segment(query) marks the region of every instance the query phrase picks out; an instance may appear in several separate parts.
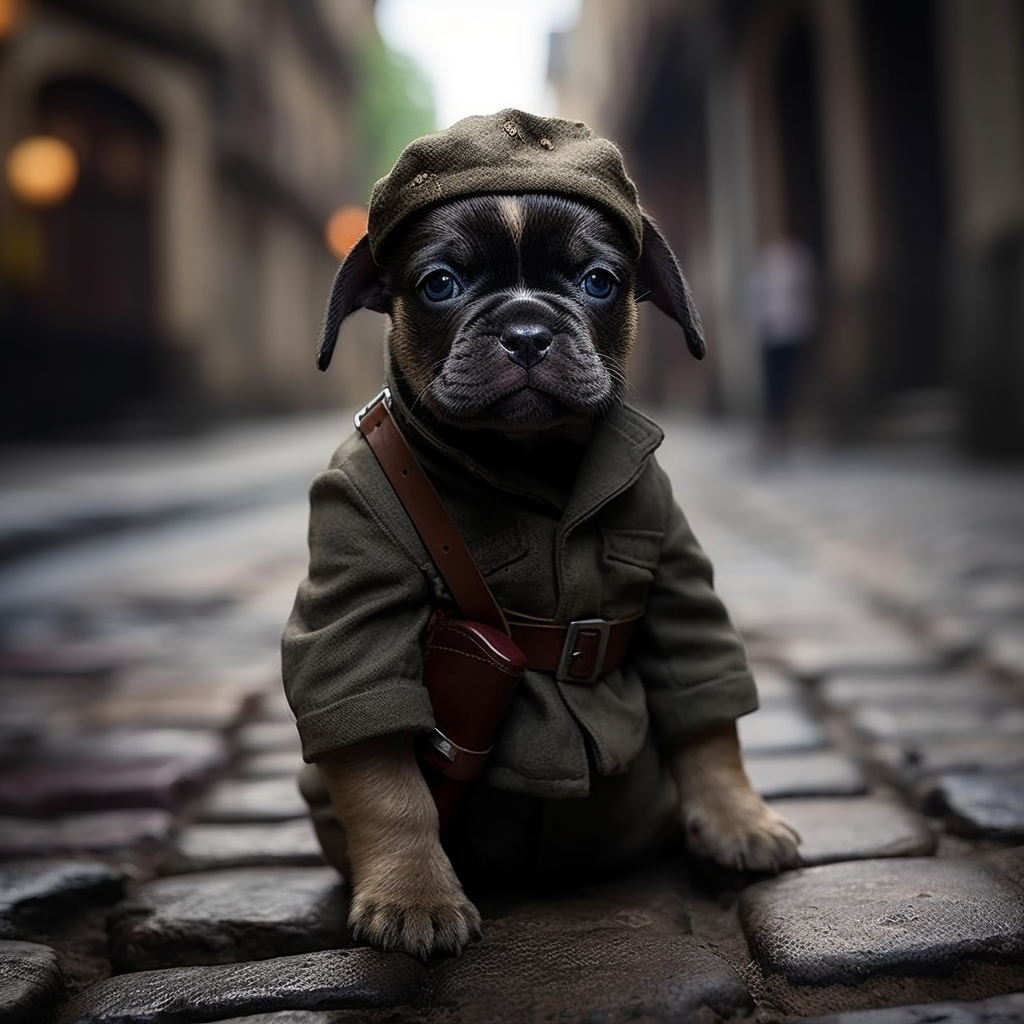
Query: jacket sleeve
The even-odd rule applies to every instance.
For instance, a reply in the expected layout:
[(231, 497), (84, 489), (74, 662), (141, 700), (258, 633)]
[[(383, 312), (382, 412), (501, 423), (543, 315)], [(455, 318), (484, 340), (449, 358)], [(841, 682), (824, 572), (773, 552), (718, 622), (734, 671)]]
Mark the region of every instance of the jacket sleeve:
[(434, 724), (428, 696), (422, 682), (421, 638), (433, 601), (431, 584), (410, 547), (381, 513), (379, 495), (370, 500), (345, 468), (335, 467), (317, 476), (310, 489), (309, 566), (307, 578), (301, 583), (282, 637), (282, 672), (286, 695), (296, 716), (304, 760), (312, 761), (327, 752), (369, 738), (394, 732), (429, 730)]
[(631, 660), (643, 678), (653, 730), (662, 743), (675, 742), (690, 732), (739, 717), (757, 708), (756, 688), (750, 672), (742, 640), (731, 623), (723, 603), (713, 589), (713, 567), (692, 532), (679, 506), (672, 500), (669, 479), (663, 477), (669, 505), (668, 525), (644, 613), (631, 649)]

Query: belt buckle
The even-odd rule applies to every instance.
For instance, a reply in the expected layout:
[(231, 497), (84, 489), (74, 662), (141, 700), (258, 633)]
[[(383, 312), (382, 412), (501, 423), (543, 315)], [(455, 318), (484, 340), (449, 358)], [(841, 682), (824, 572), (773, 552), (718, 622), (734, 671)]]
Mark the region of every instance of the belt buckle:
[(383, 402), (388, 409), (390, 409), (391, 403), (391, 393), (389, 387), (385, 387), (376, 395), (353, 416), (354, 427), (358, 429), (362, 420), (379, 402)]
[[(604, 658), (610, 637), (611, 623), (603, 619), (596, 618), (575, 620), (569, 623), (555, 679), (560, 682), (593, 683), (602, 673)], [(575, 650), (580, 633), (598, 632), (598, 646), (592, 671), (588, 676), (578, 676), (570, 673), (574, 657), (578, 657), (582, 652)]]

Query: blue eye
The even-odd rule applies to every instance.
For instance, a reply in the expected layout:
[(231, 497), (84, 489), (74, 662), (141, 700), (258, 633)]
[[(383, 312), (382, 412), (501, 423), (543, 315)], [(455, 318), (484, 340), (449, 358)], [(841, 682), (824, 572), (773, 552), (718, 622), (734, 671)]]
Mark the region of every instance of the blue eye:
[(438, 269), (428, 274), (419, 284), (419, 291), (429, 302), (443, 302), (453, 298), (462, 292), (462, 284), (454, 273), (446, 269)]
[(610, 272), (600, 268), (596, 268), (586, 273), (581, 282), (581, 286), (589, 297), (599, 299), (607, 299), (612, 295), (618, 282)]

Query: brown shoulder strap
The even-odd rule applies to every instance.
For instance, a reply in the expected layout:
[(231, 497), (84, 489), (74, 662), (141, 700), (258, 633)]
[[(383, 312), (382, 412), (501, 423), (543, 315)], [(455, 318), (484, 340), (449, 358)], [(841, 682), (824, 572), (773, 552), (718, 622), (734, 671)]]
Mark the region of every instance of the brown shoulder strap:
[(509, 634), (509, 625), (464, 541), (435, 490), (407, 444), (389, 410), (390, 393), (386, 389), (356, 416), (355, 425), (365, 438), (445, 581), (462, 615), (466, 618), (482, 622)]

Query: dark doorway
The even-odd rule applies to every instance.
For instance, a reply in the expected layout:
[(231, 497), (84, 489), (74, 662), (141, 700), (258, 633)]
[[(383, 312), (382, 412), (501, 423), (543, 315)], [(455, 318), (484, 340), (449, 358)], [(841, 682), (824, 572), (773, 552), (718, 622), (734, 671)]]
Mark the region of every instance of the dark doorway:
[(860, 11), (876, 162), (876, 183), (880, 204), (884, 267), (883, 295), (875, 358), (875, 387), (883, 394), (939, 386), (948, 380), (941, 328), (943, 282), (948, 226), (946, 188), (940, 128), (936, 48), (935, 4), (930, 0), (860, 0)]
[(775, 97), (782, 153), (786, 233), (810, 246), (820, 268), (827, 254), (824, 209), (819, 106), (819, 83), (814, 44), (809, 26), (803, 18), (798, 18), (792, 24), (780, 48), (774, 83)]
[(5, 303), (8, 342), (3, 345), (0, 426), (5, 437), (42, 436), (106, 423), (144, 411), (161, 393), (161, 347), (156, 326), (155, 293), (156, 202), (163, 147), (160, 131), (149, 115), (125, 95), (98, 81), (68, 78), (46, 85), (37, 96), (36, 131), (65, 139), (81, 161), (78, 183), (67, 200), (53, 208), (18, 213), (32, 224), (40, 255), (36, 277)]
[[(625, 145), (631, 172), (636, 175), (644, 208), (654, 216), (687, 273), (693, 273), (696, 260), (707, 252), (709, 228), (706, 73), (709, 40), (688, 26), (682, 17), (673, 17), (647, 36), (639, 64), (645, 68), (646, 99), (623, 124), (620, 141)], [(686, 348), (677, 325), (659, 315), (646, 317), (646, 351), (642, 366), (636, 360), (631, 370), (639, 394), (644, 400), (661, 405), (696, 408), (710, 406), (714, 398), (708, 391), (713, 374), (698, 370)]]

